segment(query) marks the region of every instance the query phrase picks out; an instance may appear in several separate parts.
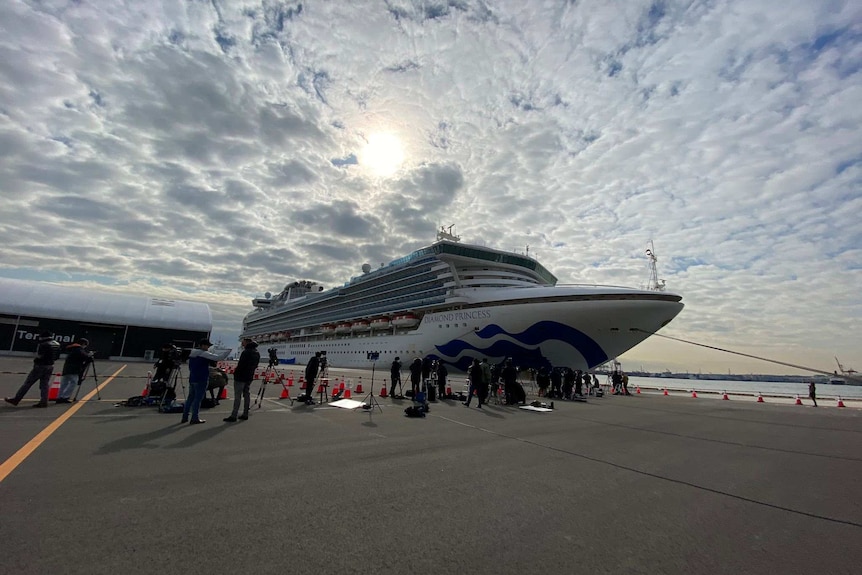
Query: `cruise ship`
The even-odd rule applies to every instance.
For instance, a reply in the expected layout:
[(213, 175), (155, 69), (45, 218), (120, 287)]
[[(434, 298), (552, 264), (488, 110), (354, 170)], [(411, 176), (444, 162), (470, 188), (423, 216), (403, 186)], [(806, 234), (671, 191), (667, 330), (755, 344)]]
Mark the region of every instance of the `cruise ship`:
[(255, 339), (262, 349), (275, 348), (282, 362), (305, 364), (317, 351), (325, 352), (330, 367), (371, 368), (375, 360), (382, 369), (398, 356), (406, 367), (413, 358), (431, 356), (462, 372), (476, 356), (496, 363), (510, 357), (521, 368), (561, 366), (584, 370), (595, 368), (626, 352), (670, 322), (683, 309), (682, 296), (664, 291), (663, 285), (650, 289), (588, 285), (558, 285), (557, 278), (535, 259), (524, 255), (461, 242), (450, 230), (440, 229), (434, 243), (375, 269), (365, 263), (360, 274), (342, 286), (329, 289), (307, 280), (290, 282), (280, 293), (252, 300), (254, 308), (244, 319), (241, 337)]

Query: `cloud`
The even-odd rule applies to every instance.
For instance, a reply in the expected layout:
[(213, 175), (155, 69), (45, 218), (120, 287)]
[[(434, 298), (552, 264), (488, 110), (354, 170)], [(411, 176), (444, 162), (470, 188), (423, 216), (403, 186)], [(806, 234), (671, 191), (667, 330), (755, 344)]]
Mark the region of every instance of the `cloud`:
[[(859, 223), (862, 175), (862, 69), (862, 6), (849, 1), (772, 3), (763, 1), (634, 0), (617, 6), (591, 0), (545, 4), (479, 0), (397, 1), (365, 5), (250, 0), (204, 3), (27, 3), (17, 0), (0, 4), (5, 33), (0, 43), (0, 239), (5, 249), (0, 274), (199, 299), (212, 305), (219, 338), (234, 339), (251, 298), (300, 278), (340, 285), (368, 261), (374, 267), (432, 242), (437, 227), (454, 223), (464, 240), (535, 254), (564, 283), (643, 284), (647, 276), (643, 247), (654, 238), (662, 276), (688, 307), (667, 329), (672, 335), (824, 367), (837, 355), (851, 365), (862, 365), (856, 327), (862, 315), (862, 232)], [(655, 368), (725, 371), (736, 359), (653, 340), (622, 359)], [(381, 178), (360, 161), (373, 134), (389, 134), (399, 141), (405, 158), (397, 173)]]

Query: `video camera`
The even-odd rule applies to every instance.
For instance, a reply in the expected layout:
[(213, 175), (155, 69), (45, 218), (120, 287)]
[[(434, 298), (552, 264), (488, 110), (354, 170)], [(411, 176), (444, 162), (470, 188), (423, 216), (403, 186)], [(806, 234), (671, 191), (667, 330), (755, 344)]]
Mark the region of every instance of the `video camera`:
[(321, 370), (326, 369), (327, 365), (327, 357), (326, 353), (328, 353), (324, 350), (320, 350), (319, 366)]
[(273, 347), (267, 350), (269, 357), (269, 367), (277, 366), (279, 362), (277, 355), (277, 348)]
[(192, 349), (181, 348), (172, 344), (164, 347), (160, 359), (172, 361), (175, 364), (185, 363), (188, 359)]

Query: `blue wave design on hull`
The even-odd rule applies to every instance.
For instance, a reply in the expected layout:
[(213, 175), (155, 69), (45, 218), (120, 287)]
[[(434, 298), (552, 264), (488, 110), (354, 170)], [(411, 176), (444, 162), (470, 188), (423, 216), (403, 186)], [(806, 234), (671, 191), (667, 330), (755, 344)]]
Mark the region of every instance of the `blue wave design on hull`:
[[(582, 332), (561, 323), (552, 321), (540, 321), (518, 334), (509, 333), (498, 325), (492, 323), (474, 334), (485, 341), (503, 334), (516, 341), (498, 340), (485, 347), (477, 347), (461, 339), (452, 340), (444, 345), (435, 346), (441, 355), (453, 358), (466, 351), (471, 350), (482, 356), (491, 357), (511, 357), (516, 365), (533, 368), (552, 367), (550, 361), (542, 355), (538, 345), (550, 340), (559, 340), (573, 347), (584, 357), (589, 367), (600, 365), (609, 359), (603, 349), (591, 338)], [(448, 362), (462, 370), (466, 370), (472, 360), (467, 356), (458, 360)]]

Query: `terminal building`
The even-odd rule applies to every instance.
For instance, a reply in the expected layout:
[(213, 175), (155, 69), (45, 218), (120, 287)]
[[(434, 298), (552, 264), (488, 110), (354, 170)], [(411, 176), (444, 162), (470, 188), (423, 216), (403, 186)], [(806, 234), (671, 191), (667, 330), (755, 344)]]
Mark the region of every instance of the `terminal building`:
[(51, 331), (64, 348), (78, 337), (90, 340), (89, 349), (96, 352), (96, 359), (156, 359), (164, 343), (170, 343), (182, 347), (192, 347), (195, 341), (208, 336), (212, 330), (212, 316), (208, 305), (204, 303), (98, 291), (39, 282), (0, 278), (0, 354), (25, 355), (34, 353), (39, 332)]

